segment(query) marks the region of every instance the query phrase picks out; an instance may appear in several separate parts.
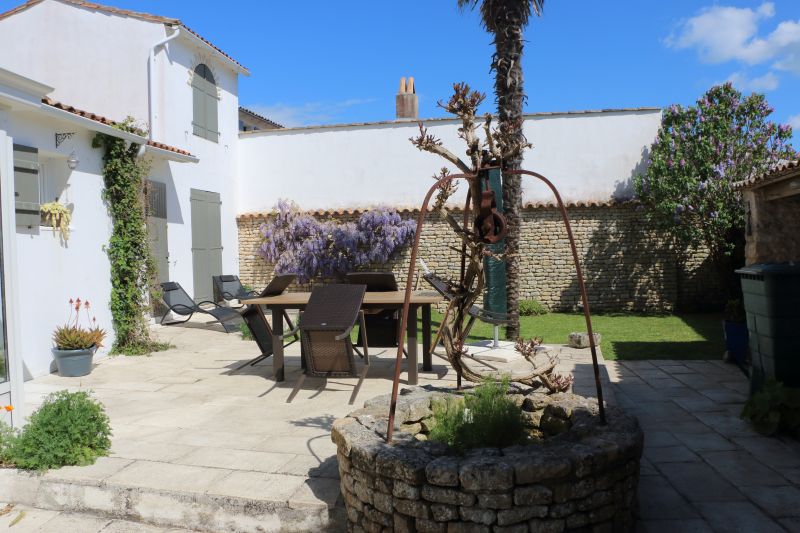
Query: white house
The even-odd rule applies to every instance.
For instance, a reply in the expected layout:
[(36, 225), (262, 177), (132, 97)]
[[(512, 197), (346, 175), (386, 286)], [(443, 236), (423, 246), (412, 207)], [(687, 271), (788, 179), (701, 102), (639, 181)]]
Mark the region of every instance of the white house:
[[(175, 19), (154, 16), (76, 0), (33, 0), (0, 15), (0, 50), (15, 52), (0, 54), (0, 176), (3, 186), (3, 260), (5, 308), (4, 332), (0, 344), (11, 357), (0, 369), (0, 406), (12, 400), (7, 371), (18, 381), (51, 372), (51, 329), (66, 320), (68, 298), (77, 296), (95, 302), (94, 313), (101, 325), (111, 333), (109, 263), (104, 249), (112, 227), (100, 194), (103, 188), (101, 151), (90, 146), (96, 132), (112, 134), (146, 146), (143, 153), (153, 161), (149, 177), (159, 201), (151, 204), (149, 221), (161, 280), (174, 279), (198, 299), (211, 299), (211, 274), (238, 271), (236, 216), (237, 197), (238, 76), (250, 74), (243, 66)], [(71, 235), (66, 245), (40, 220), (38, 204), (58, 200), (72, 209)], [(140, 125), (150, 125), (148, 139), (121, 132), (112, 125), (131, 115)]]

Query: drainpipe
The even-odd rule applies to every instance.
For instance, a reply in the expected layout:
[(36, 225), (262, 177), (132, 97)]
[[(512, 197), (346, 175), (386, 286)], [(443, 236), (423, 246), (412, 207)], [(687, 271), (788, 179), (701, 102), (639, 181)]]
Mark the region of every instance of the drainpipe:
[(180, 35), (180, 26), (169, 26), (176, 32), (162, 40), (155, 43), (151, 48), (149, 53), (148, 70), (148, 90), (149, 112), (149, 139), (153, 141), (153, 137), (155, 126), (155, 104), (154, 100), (155, 84), (155, 60), (157, 49)]

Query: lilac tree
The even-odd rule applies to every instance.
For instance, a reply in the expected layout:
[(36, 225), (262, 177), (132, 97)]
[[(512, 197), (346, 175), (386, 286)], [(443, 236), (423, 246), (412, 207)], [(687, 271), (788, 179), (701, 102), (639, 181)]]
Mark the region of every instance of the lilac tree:
[(297, 275), (299, 281), (303, 283), (319, 278), (338, 278), (347, 273), (369, 265), (382, 264), (394, 259), (411, 240), (416, 229), (413, 220), (403, 220), (395, 210), (379, 208), (364, 212), (355, 222), (320, 221), (309, 214), (301, 212), (296, 204), (281, 199), (275, 209), (276, 215), (260, 226), (263, 241), (258, 250), (259, 255), (266, 261), (275, 264), (275, 272), (279, 274), (292, 273)]
[(739, 193), (732, 188), (733, 183), (764, 173), (781, 160), (794, 157), (795, 153), (789, 141), (793, 132), (789, 125), (777, 125), (767, 119), (773, 111), (762, 94), (754, 94), (744, 97), (730, 83), (713, 87), (692, 106), (672, 105), (664, 111), (658, 136), (650, 149), (648, 170), (634, 180), (635, 191), (651, 221), (683, 250), (705, 246), (721, 277), (722, 285), (731, 296), (737, 293), (738, 281), (731, 271), (743, 262), (744, 229), (744, 207)]

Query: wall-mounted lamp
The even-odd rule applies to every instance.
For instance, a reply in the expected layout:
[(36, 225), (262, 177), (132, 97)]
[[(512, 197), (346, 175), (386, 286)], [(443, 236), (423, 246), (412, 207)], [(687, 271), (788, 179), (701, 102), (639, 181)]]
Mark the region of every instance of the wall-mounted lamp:
[(69, 156), (67, 160), (67, 164), (69, 169), (71, 170), (75, 170), (80, 162), (74, 150), (73, 150)]

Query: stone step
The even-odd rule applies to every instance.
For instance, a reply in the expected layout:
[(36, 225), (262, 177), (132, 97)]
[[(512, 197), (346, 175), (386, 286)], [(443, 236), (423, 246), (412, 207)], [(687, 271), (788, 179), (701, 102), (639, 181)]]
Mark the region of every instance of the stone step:
[(42, 474), (9, 469), (0, 469), (0, 500), (46, 510), (88, 514), (111, 519), (126, 520), (162, 527), (181, 528), (207, 532), (277, 532), (342, 531), (345, 523), (344, 512), (339, 495), (338, 480), (211, 468), (189, 467), (146, 461), (130, 461), (108, 456), (87, 467), (67, 467)]
[(90, 514), (38, 509), (18, 504), (9, 504), (0, 501), (0, 531), (10, 530), (17, 532), (36, 532), (41, 533), (50, 532), (111, 533), (192, 533), (192, 530), (180, 528), (166, 528), (129, 521), (97, 516)]

